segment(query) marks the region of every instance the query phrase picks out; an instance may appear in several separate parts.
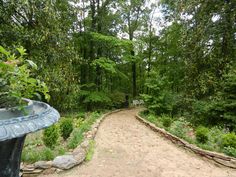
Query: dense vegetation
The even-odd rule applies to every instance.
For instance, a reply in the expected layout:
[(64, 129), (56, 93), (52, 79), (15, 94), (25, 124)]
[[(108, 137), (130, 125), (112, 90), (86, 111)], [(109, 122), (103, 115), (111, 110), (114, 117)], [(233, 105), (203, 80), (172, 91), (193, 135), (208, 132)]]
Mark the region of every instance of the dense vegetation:
[[(87, 113), (81, 117), (81, 112), (75, 112), (77, 113), (72, 113), (64, 115), (59, 122), (42, 132), (42, 131), (31, 134), (27, 136), (22, 156), (22, 161), (27, 163), (31, 163), (42, 160), (52, 160), (59, 155), (63, 155), (70, 150), (75, 148), (83, 141), (84, 137), (84, 133), (88, 132), (95, 121), (99, 118), (101, 114), (97, 112), (93, 112)], [(91, 145), (92, 145), (93, 141), (90, 141)], [(91, 151), (88, 155), (92, 155)], [(72, 123), (72, 128), (71, 126)]]
[(149, 116), (162, 117), (161, 121), (165, 127), (170, 127), (170, 131), (175, 132), (180, 127), (191, 127), (196, 129), (197, 142), (203, 144), (212, 140), (205, 134), (211, 134), (213, 130), (217, 132), (222, 132), (222, 144), (231, 144), (222, 146), (235, 153), (235, 144), (229, 143), (235, 139), (236, 125), (236, 24), (236, 1), (231, 0), (219, 1), (181, 0), (177, 1), (161, 0), (158, 4), (143, 0), (114, 1), (110, 0), (57, 0), (53, 1), (43, 0), (6, 0), (0, 2), (0, 44), (9, 51), (18, 46), (22, 46), (26, 49), (27, 57), (38, 65), (38, 69), (34, 74), (45, 81), (49, 88), (50, 104), (62, 112), (79, 110), (97, 110), (107, 108), (119, 108), (123, 106), (127, 96), (131, 99), (143, 99), (148, 109)]

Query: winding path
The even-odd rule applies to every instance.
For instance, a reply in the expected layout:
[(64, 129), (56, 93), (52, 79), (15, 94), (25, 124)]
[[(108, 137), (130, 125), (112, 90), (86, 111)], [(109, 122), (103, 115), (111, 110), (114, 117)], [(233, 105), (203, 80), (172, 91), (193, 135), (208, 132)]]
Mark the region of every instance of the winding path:
[(185, 150), (176, 146), (169, 141), (161, 137), (150, 129), (134, 118), (138, 110), (125, 110), (108, 116), (101, 125), (95, 139), (96, 143), (95, 152), (91, 161), (68, 171), (59, 174), (47, 175), (47, 177), (236, 177), (236, 170), (219, 166), (217, 166), (211, 162)]

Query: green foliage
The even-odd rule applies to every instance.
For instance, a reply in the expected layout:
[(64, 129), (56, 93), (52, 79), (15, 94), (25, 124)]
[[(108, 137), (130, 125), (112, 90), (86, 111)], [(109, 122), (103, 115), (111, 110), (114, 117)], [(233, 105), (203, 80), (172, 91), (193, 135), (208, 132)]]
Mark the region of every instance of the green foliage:
[(100, 114), (97, 112), (93, 112), (78, 126), (80, 127), (75, 128), (73, 132), (72, 133), (72, 134), (68, 140), (68, 147), (69, 149), (73, 149), (78, 146), (78, 144), (82, 142), (83, 138), (84, 138), (83, 133), (89, 131), (91, 127), (91, 126), (96, 120), (96, 119), (100, 117)]
[[(82, 130), (76, 129), (72, 132), (71, 138), (69, 138), (68, 144), (68, 148), (71, 149), (73, 149), (77, 147), (79, 143), (80, 144), (82, 142), (83, 138), (83, 131), (84, 133), (85, 129)], [(90, 127), (86, 127), (87, 128), (86, 130), (90, 129), (88, 128)]]
[(85, 117), (85, 112), (79, 112), (78, 114), (77, 112), (76, 118), (79, 119), (84, 119)]
[(111, 103), (112, 107), (116, 108), (120, 108), (124, 107), (124, 102), (126, 101), (125, 98), (126, 94), (118, 91), (114, 91), (110, 96), (111, 100)]
[(43, 149), (37, 150), (34, 148), (29, 148), (26, 150), (24, 149), (22, 154), (22, 158), (21, 156), (23, 162), (33, 163), (39, 161), (46, 161), (53, 160), (55, 157), (54, 153), (50, 148), (44, 147)]
[(149, 93), (147, 94), (143, 94), (141, 95), (147, 106), (149, 110), (153, 112), (158, 115), (163, 114), (168, 114), (172, 112), (173, 108), (173, 106), (172, 95), (170, 91), (166, 90), (166, 87), (168, 84), (164, 77), (161, 77), (157, 72), (153, 72), (152, 75), (152, 76), (146, 83), (147, 89), (148, 87)]
[(173, 121), (173, 118), (170, 117), (166, 115), (162, 115), (161, 118), (160, 118), (164, 127), (169, 128), (171, 125)]
[(221, 146), (224, 147), (230, 147), (236, 149), (236, 137), (235, 133), (228, 133), (226, 134), (222, 137), (222, 139)]
[(44, 148), (41, 153), (43, 160), (48, 161), (54, 159), (54, 155), (53, 151), (49, 148)]
[(170, 128), (169, 129), (170, 133), (171, 133), (179, 137), (184, 139), (188, 138), (187, 135), (187, 134), (190, 130), (189, 123), (185, 120), (183, 118), (179, 118), (179, 119), (175, 121), (172, 123)]
[(199, 143), (203, 143), (203, 144), (207, 142), (208, 140), (209, 132), (208, 128), (201, 126), (197, 128), (195, 134), (196, 132), (196, 139)]
[(63, 119), (60, 123), (60, 129), (61, 135), (65, 141), (68, 137), (69, 139), (69, 137), (73, 130), (73, 120), (68, 118)]
[(89, 148), (87, 152), (86, 156), (85, 160), (86, 158), (86, 161), (90, 161), (92, 158), (94, 153), (95, 145), (95, 140), (94, 142), (93, 140), (89, 142)]
[(54, 149), (57, 144), (59, 136), (59, 130), (57, 126), (56, 125), (52, 125), (52, 126), (44, 130), (43, 135), (43, 141), (45, 146), (50, 148), (53, 149)]
[(86, 85), (86, 91), (83, 85), (83, 90), (80, 91), (79, 95), (79, 99), (80, 99), (82, 103), (84, 103), (85, 106), (87, 110), (93, 110), (95, 108), (106, 108), (109, 104), (110, 106), (111, 100), (110, 98), (105, 92), (101, 91), (95, 91), (91, 90), (90, 92), (91, 87), (92, 89), (94, 85), (93, 84), (89, 85)]
[(235, 148), (228, 146), (229, 147), (224, 147), (223, 152), (227, 155), (231, 156), (236, 157), (236, 148)]
[(214, 125), (218, 125), (222, 124), (228, 127), (231, 131), (234, 130), (236, 121), (236, 111), (235, 113), (236, 108), (235, 99), (236, 99), (235, 86), (236, 81), (235, 77), (236, 73), (235, 74), (234, 70), (228, 74), (224, 76), (224, 81), (222, 82), (222, 86), (223, 90), (219, 91), (215, 96), (209, 99), (197, 101), (196, 100), (193, 104), (193, 111), (194, 119), (193, 121), (197, 124)]
[(123, 39), (120, 39), (116, 37), (112, 36), (108, 36), (98, 33), (93, 32), (89, 33), (92, 35), (93, 40), (97, 41), (98, 43), (102, 43), (104, 46), (104, 44), (114, 47), (120, 47), (124, 48), (129, 49), (132, 47), (132, 41)]
[(20, 106), (24, 103), (23, 98), (33, 98), (37, 96), (41, 99), (40, 93), (44, 95), (46, 99), (49, 99), (48, 90), (45, 83), (32, 77), (32, 70), (37, 69), (37, 65), (32, 61), (22, 58), (26, 55), (26, 51), (23, 47), (17, 49), (18, 54), (12, 54), (6, 50), (0, 45), (0, 58), (1, 56), (0, 63), (0, 108), (5, 107)]

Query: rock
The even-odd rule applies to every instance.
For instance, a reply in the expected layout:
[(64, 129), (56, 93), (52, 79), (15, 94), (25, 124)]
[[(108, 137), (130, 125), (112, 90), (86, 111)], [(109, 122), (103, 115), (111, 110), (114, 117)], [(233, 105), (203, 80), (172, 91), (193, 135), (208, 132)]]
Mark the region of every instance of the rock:
[(74, 153), (70, 152), (66, 152), (65, 155), (72, 155)]
[(56, 169), (56, 173), (59, 173), (64, 171), (61, 169)]
[(29, 171), (23, 171), (23, 177), (32, 177), (37, 176), (44, 170), (40, 169), (35, 169), (37, 170)]
[(21, 162), (20, 167), (20, 169), (23, 169), (24, 168), (24, 164), (25, 163)]
[(89, 147), (89, 140), (87, 140), (85, 139), (81, 144), (80, 146), (84, 149), (86, 149), (86, 151)]
[(219, 163), (225, 166), (232, 168), (236, 168), (236, 164), (234, 160), (232, 160), (228, 161), (213, 157), (214, 160)]
[(47, 169), (52, 167), (52, 161), (39, 161), (34, 164), (35, 168), (40, 169)]
[(77, 147), (73, 153), (74, 157), (78, 163), (78, 164), (82, 163), (85, 159), (86, 157), (86, 153), (85, 149), (81, 148), (83, 147), (78, 147), (78, 149)]
[(77, 165), (78, 164), (77, 160), (72, 156), (74, 155), (62, 155), (64, 156), (59, 156), (54, 159), (52, 163), (52, 166), (63, 170), (69, 169)]
[(45, 170), (41, 173), (45, 175), (53, 174), (56, 170), (56, 168), (50, 168)]
[(34, 170), (35, 169), (34, 165), (28, 165), (24, 166), (23, 170)]
[(23, 177), (36, 177), (40, 174), (23, 174)]
[(93, 137), (93, 133), (92, 135), (90, 131), (89, 135), (88, 133), (86, 137), (88, 139), (92, 139)]

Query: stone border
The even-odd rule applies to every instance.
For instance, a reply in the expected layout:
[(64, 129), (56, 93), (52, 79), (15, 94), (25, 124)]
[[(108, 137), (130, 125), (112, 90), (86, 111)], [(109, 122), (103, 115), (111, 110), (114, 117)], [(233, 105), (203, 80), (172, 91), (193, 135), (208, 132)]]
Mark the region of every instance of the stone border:
[(33, 177), (37, 176), (41, 174), (45, 174), (45, 175), (49, 174), (62, 172), (62, 171), (70, 169), (84, 162), (86, 157), (86, 155), (90, 147), (90, 141), (94, 139), (100, 125), (106, 117), (114, 113), (116, 113), (127, 109), (117, 109), (119, 110), (112, 111), (102, 115), (101, 117), (97, 119), (95, 123), (91, 126), (91, 128), (88, 132), (84, 133), (84, 138), (81, 144), (77, 147), (71, 152), (67, 152), (66, 155), (59, 156), (55, 157), (53, 161), (40, 161), (36, 162), (33, 164), (24, 166), (23, 164), (21, 167), (21, 171), (23, 172), (19, 175), (25, 177)]
[(182, 139), (176, 136), (171, 134), (163, 129), (162, 129), (158, 127), (154, 124), (144, 119), (137, 114), (135, 115), (136, 119), (143, 123), (148, 127), (152, 129), (153, 131), (157, 132), (169, 140), (173, 143), (181, 146), (188, 150), (189, 150), (197, 154), (198, 155), (205, 157), (208, 159), (212, 160), (217, 163), (224, 166), (231, 168), (236, 169), (236, 158), (227, 156), (222, 154), (205, 150), (202, 149), (194, 145), (189, 143)]

